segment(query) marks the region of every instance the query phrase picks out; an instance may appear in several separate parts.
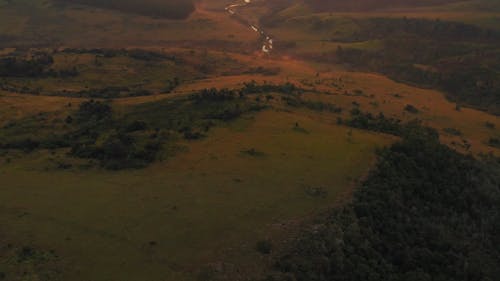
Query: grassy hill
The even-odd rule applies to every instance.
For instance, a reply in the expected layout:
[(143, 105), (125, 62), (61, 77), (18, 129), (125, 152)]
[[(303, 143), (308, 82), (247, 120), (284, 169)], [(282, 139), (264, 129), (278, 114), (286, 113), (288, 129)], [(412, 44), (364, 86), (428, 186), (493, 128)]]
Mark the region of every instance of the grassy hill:
[(416, 7), (431, 6), (446, 4), (464, 1), (462, 0), (338, 0), (334, 1), (316, 0), (305, 0), (305, 2), (314, 8), (318, 12), (343, 11), (370, 11), (387, 9)]
[[(333, 276), (348, 280), (364, 280), (390, 273), (394, 280), (431, 280), (444, 276), (456, 279), (481, 280), (478, 276), (497, 276), (493, 249), (498, 216), (498, 178), (494, 171), (500, 155), (500, 119), (498, 114), (499, 16), (490, 0), (455, 2), (418, 2), (382, 2), (376, 12), (367, 0), (331, 2), (345, 10), (315, 10), (299, 1), (258, 1), (241, 10), (241, 16), (256, 22), (275, 40), (271, 54), (261, 52), (262, 37), (224, 12), (225, 0), (197, 1), (195, 11), (187, 1), (172, 11), (173, 1), (92, 1), (0, 0), (0, 280), (79, 281), (141, 281), (328, 280)], [(349, 10), (353, 3), (364, 3), (369, 10)], [(301, 233), (312, 228), (313, 238)]]
[(59, 0), (57, 1), (81, 4), (104, 8), (117, 10), (130, 13), (134, 13), (147, 16), (175, 19), (186, 19), (194, 10), (194, 3), (190, 0), (167, 0), (169, 1), (153, 0), (140, 1), (128, 0), (125, 1), (111, 0), (98, 1), (94, 0)]
[[(465, 108), (459, 111), (438, 92), (411, 87), (374, 74), (343, 72), (324, 72), (317, 76), (315, 69), (302, 62), (272, 60), (250, 56), (213, 52), (193, 54), (189, 51), (138, 52), (134, 50), (70, 50), (55, 51), (52, 68), (63, 71), (70, 61), (77, 62), (77, 76), (6, 77), (1, 79), (13, 89), (0, 91), (0, 176), (5, 184), (0, 191), (0, 221), (5, 228), (0, 237), (3, 244), (12, 246), (0, 250), (1, 272), (8, 278), (24, 275), (41, 280), (106, 280), (113, 277), (122, 280), (142, 280), (146, 275), (152, 280), (222, 280), (265, 275), (270, 257), (255, 248), (271, 242), (273, 255), (288, 245), (301, 223), (348, 198), (353, 188), (374, 164), (376, 150), (393, 143), (404, 130), (404, 124), (418, 118), (441, 133), (441, 141), (456, 150), (474, 153), (499, 153), (487, 140), (499, 137), (500, 120), (483, 112)], [(130, 71), (141, 71), (149, 81), (139, 86), (149, 89), (150, 93), (133, 97), (123, 89), (115, 96), (112, 91), (86, 90), (85, 85), (103, 74), (116, 86), (129, 87)], [(202, 77), (188, 60), (201, 61), (218, 61), (218, 68)], [(175, 75), (186, 78), (168, 93), (159, 92)], [(43, 85), (43, 90), (37, 95), (21, 89)], [(39, 54), (36, 60), (50, 63), (49, 59)], [(150, 63), (149, 72), (143, 72), (146, 63)], [(154, 57), (156, 64), (145, 59)]]

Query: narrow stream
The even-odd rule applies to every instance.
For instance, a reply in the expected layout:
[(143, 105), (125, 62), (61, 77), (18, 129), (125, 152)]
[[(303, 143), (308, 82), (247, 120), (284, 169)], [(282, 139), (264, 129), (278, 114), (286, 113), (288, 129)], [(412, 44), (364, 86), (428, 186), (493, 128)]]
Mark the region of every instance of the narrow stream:
[(263, 40), (262, 45), (262, 52), (269, 54), (273, 49), (273, 41), (272, 37), (267, 34), (259, 27), (251, 23), (239, 14), (237, 10), (240, 8), (245, 7), (251, 4), (253, 0), (240, 0), (225, 7), (225, 9), (229, 14), (233, 18), (241, 23), (250, 27), (253, 31), (258, 33)]

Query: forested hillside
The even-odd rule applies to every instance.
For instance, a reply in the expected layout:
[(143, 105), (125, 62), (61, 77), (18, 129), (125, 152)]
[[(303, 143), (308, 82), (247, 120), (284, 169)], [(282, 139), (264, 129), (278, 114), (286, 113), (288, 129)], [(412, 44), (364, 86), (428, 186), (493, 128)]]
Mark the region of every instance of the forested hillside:
[(284, 275), (284, 280), (314, 281), (318, 280), (415, 280), (496, 280), (500, 274), (500, 247), (500, 188), (500, 173), (498, 159), (485, 158), (481, 162), (469, 156), (461, 155), (438, 143), (437, 137), (430, 134), (416, 134), (381, 152), (378, 166), (356, 193), (350, 205), (332, 213), (324, 222), (297, 242), (295, 248), (278, 262), (278, 267)]

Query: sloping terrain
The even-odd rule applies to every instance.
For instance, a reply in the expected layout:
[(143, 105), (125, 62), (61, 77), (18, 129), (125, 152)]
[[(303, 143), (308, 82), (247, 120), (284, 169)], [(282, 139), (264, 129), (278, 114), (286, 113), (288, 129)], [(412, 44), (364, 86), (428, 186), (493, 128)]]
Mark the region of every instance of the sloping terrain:
[[(68, 91), (30, 93), (2, 91), (0, 98), (0, 131), (2, 179), (1, 222), (7, 228), (2, 232), (3, 242), (13, 245), (2, 252), (4, 276), (18, 276), (20, 269), (41, 280), (106, 280), (110, 278), (125, 280), (142, 280), (146, 275), (152, 280), (232, 279), (265, 274), (268, 260), (255, 246), (271, 242), (277, 254), (299, 230), (302, 222), (349, 197), (353, 187), (367, 172), (375, 159), (375, 151), (397, 140), (406, 123), (419, 119), (440, 132), (442, 142), (459, 151), (475, 153), (499, 153), (488, 141), (499, 136), (500, 121), (496, 117), (480, 111), (464, 108), (459, 111), (438, 91), (420, 89), (394, 82), (380, 75), (341, 71), (323, 72), (318, 76), (314, 68), (302, 62), (261, 59), (230, 53), (232, 64), (223, 64), (212, 74), (183, 81), (166, 94), (155, 88), (140, 96), (103, 96), (99, 90), (80, 92), (81, 98)], [(127, 58), (131, 52), (108, 58), (82, 50), (80, 54), (70, 53), (71, 59), (80, 62), (76, 70), (87, 71), (79, 83), (73, 76), (57, 78), (60, 86), (71, 85), (75, 92), (93, 72), (111, 71), (115, 64), (141, 64), (141, 60)], [(53, 78), (41, 76), (32, 78), (4, 78), (11, 86), (15, 81), (20, 89), (36, 84), (49, 85)], [(175, 49), (162, 56), (183, 58), (182, 52)], [(235, 65), (246, 65), (241, 71), (223, 75)], [(109, 72), (114, 82), (129, 74)], [(220, 53), (210, 51), (206, 56), (220, 59)], [(181, 68), (189, 73), (190, 66), (186, 62)], [(152, 70), (151, 78), (165, 70)], [(95, 57), (104, 63), (95, 66)], [(97, 101), (90, 103), (88, 93)], [(147, 145), (159, 142), (160, 147)], [(213, 85), (221, 90), (210, 90)]]
[(381, 10), (385, 9), (417, 7), (439, 5), (463, 1), (461, 0), (359, 0), (355, 1), (347, 0), (326, 1), (322, 0), (305, 0), (305, 3), (312, 6), (316, 12), (344, 11), (366, 11)]
[(351, 280), (387, 279), (388, 274), (395, 280), (430, 280), (437, 276), (480, 281), (496, 275), (494, 248), (498, 217), (498, 158), (500, 154), (500, 119), (498, 115), (498, 15), (491, 0), (419, 2), (382, 2), (374, 12), (370, 1), (331, 1), (316, 10), (300, 1), (250, 1), (237, 11), (274, 39), (272, 52), (261, 52), (263, 36), (228, 13), (226, 0), (208, 0), (182, 6), (186, 14), (171, 14), (170, 1), (99, 1), (0, 1), (0, 280), (142, 281), (329, 280), (335, 277)]
[(173, 19), (186, 19), (194, 10), (194, 3), (190, 0), (169, 0), (165, 1), (153, 0), (139, 1), (141, 2), (133, 1), (126, 1), (106, 0), (102, 1), (90, 0), (58, 0), (60, 1), (88, 5), (110, 9), (114, 9), (130, 13), (135, 13), (147, 16), (162, 17)]

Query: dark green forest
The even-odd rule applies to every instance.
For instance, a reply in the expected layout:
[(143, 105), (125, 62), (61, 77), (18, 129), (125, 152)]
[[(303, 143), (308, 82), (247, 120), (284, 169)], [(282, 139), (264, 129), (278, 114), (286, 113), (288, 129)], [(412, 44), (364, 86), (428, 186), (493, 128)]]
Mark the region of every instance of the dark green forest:
[(479, 160), (469, 156), (460, 154), (439, 143), (436, 132), (417, 129), (406, 135), (403, 140), (380, 152), (377, 167), (357, 190), (351, 203), (345, 207), (333, 211), (319, 219), (315, 227), (302, 235), (290, 250), (278, 260), (276, 266), (280, 274), (268, 276), (268, 280), (322, 281), (327, 280), (399, 280), (403, 281), (448, 280), (490, 281), (497, 280), (500, 275), (500, 170), (500, 160), (488, 155)]

